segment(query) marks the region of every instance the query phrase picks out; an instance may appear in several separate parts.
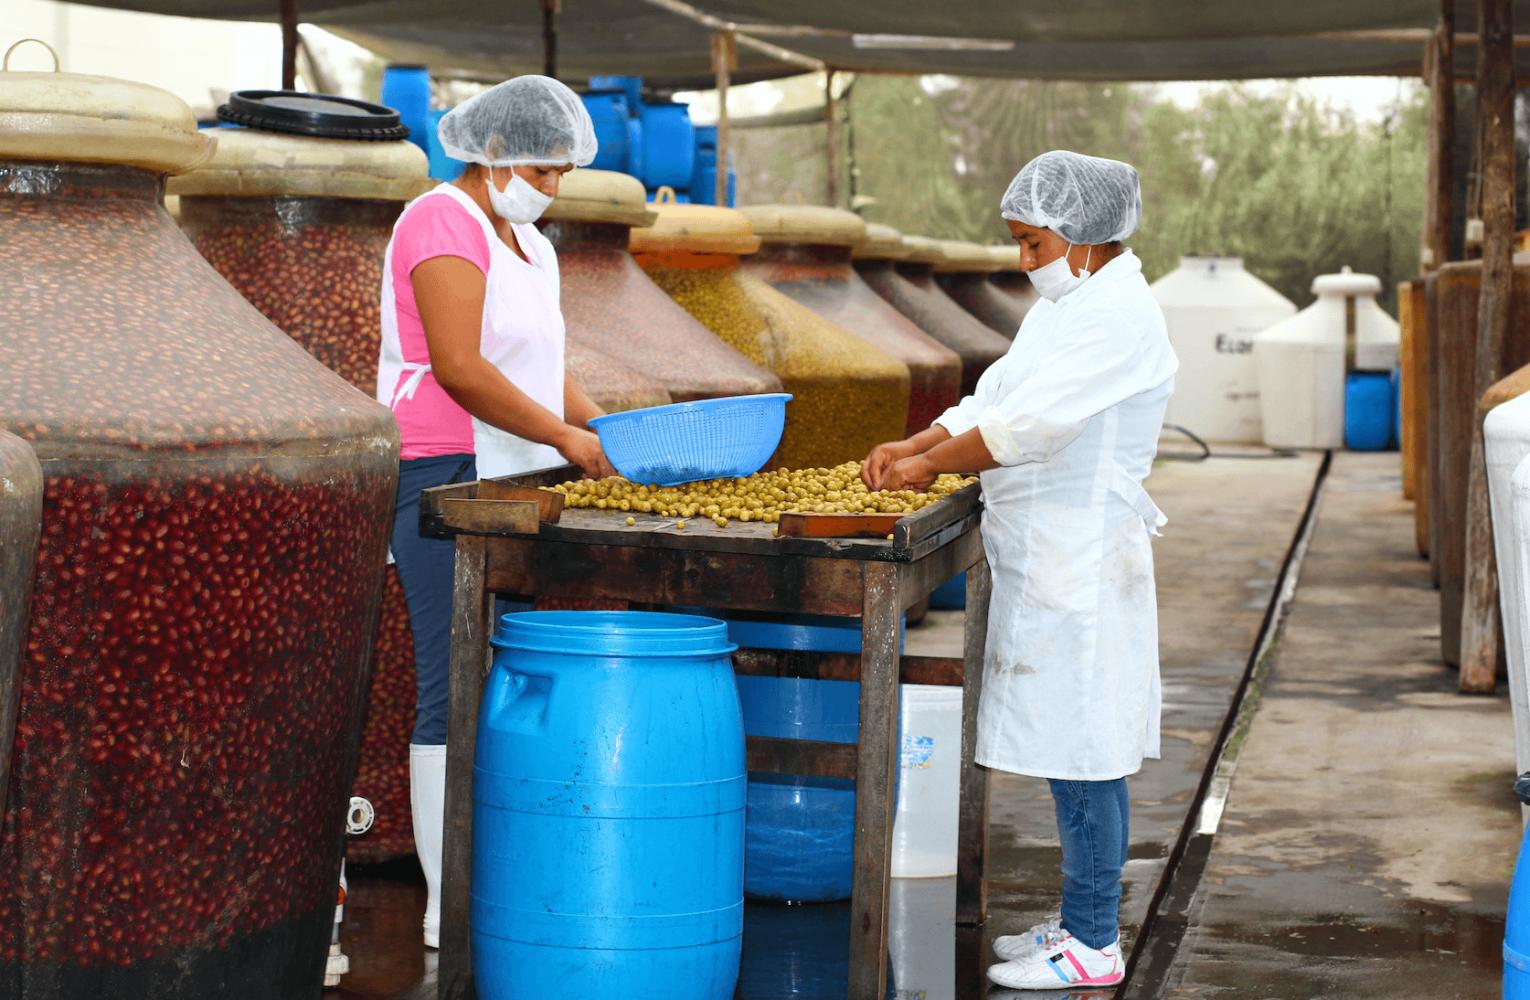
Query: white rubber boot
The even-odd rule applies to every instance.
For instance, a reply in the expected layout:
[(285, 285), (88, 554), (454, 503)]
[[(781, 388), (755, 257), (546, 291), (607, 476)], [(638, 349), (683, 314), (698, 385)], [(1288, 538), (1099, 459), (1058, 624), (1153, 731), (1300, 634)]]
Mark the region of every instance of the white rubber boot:
[(440, 887), (441, 883), (446, 759), (446, 746), (410, 745), (410, 778), (413, 831), (417, 852), (427, 885), (427, 905), (423, 922), (423, 939), (427, 947), (438, 948), (440, 924)]

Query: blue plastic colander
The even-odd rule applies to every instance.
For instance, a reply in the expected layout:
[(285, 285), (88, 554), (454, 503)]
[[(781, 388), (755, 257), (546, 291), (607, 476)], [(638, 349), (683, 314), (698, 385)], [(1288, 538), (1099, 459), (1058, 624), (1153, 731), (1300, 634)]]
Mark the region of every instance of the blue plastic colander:
[(786, 403), (792, 399), (791, 393), (774, 393), (678, 403), (605, 415), (589, 421), (599, 437), (608, 459), (625, 478), (636, 483), (670, 486), (699, 480), (749, 476), (763, 467), (778, 446), (784, 428)]

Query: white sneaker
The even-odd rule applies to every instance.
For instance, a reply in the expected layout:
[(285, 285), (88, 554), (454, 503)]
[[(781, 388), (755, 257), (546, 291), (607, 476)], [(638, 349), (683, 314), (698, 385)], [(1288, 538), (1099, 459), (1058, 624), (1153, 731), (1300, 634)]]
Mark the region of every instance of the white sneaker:
[(1061, 930), (1060, 915), (1053, 915), (1046, 920), (1033, 926), (1021, 934), (997, 937), (993, 944), (993, 950), (996, 956), (1006, 961), (1015, 961), (1043, 947), (1048, 936), (1057, 936)]
[(1058, 935), (1046, 937), (1043, 947), (1017, 960), (1008, 961), (990, 967), (987, 974), (992, 983), (1012, 989), (1031, 990), (1061, 989), (1085, 986), (1115, 986), (1124, 980), (1124, 964), (1121, 953), (1119, 937), (1104, 949), (1098, 950), (1087, 947), (1065, 930), (1059, 930)]

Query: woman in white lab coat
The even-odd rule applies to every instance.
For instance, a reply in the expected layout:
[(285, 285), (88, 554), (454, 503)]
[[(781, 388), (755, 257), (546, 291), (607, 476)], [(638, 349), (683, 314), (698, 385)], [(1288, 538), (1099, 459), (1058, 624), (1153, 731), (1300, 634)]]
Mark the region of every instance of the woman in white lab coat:
[(1150, 470), (1178, 364), (1137, 257), (1120, 243), (1138, 227), (1141, 211), (1137, 173), (1126, 163), (1055, 150), (1033, 159), (1014, 177), (1000, 208), (1018, 245), (1021, 265), (1043, 299), (1027, 314), (1009, 352), (983, 375), (974, 392), (911, 439), (880, 446), (867, 457), (862, 474), (871, 488), (920, 489), (945, 472), (981, 472), (985, 506), (982, 532), (993, 584), (982, 700), (979, 707), (976, 760), (985, 766), (1050, 780), (1064, 857), (1060, 916), (994, 943), (1002, 962), (988, 971), (994, 983), (1021, 990), (1117, 984), (1125, 975), (1118, 928), (1122, 870), (1128, 850), (1129, 806), (1125, 778), (1159, 753), (1160, 694), (1156, 602), (1151, 541), (1166, 521), (1141, 485)]

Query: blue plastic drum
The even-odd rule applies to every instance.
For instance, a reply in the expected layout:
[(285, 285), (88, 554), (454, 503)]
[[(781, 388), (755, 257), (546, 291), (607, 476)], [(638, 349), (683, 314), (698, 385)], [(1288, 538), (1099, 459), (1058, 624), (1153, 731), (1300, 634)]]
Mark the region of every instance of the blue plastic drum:
[[(1530, 828), (1523, 834), (1510, 891), (1502, 955), (1503, 959), (1503, 1000), (1530, 1000)], [(1521, 774), (1515, 784), (1515, 795), (1522, 804), (1530, 804), (1530, 774)]]
[(1391, 373), (1375, 372), (1356, 372), (1347, 375), (1345, 401), (1345, 444), (1348, 449), (1358, 451), (1382, 451), (1389, 447), (1393, 439), (1394, 406)]
[(688, 188), (694, 171), (695, 138), (687, 104), (656, 104), (643, 106), (640, 115), (642, 125), (643, 165), (642, 179), (648, 187), (670, 186), (683, 189)]
[(618, 92), (591, 92), (582, 97), (583, 104), (591, 117), (598, 146), (595, 157), (590, 166), (595, 169), (621, 172), (626, 169), (628, 162), (628, 103), (625, 94)]
[(725, 624), (704, 617), (638, 612), (536, 612), (503, 616), (492, 642), (497, 654), (483, 696), (474, 779), (472, 946), (477, 995), (485, 1000), (542, 1000), (549, 997), (660, 996), (696, 1000), (725, 1000), (733, 995), (739, 969), (743, 913), (743, 850), (746, 783), (743, 732)]
[(382, 104), (397, 111), (401, 121), (410, 131), (408, 139), (428, 154), (430, 153), (429, 135), (432, 128), (430, 78), (426, 67), (418, 65), (389, 65), (384, 70), (381, 85), (380, 99)]

